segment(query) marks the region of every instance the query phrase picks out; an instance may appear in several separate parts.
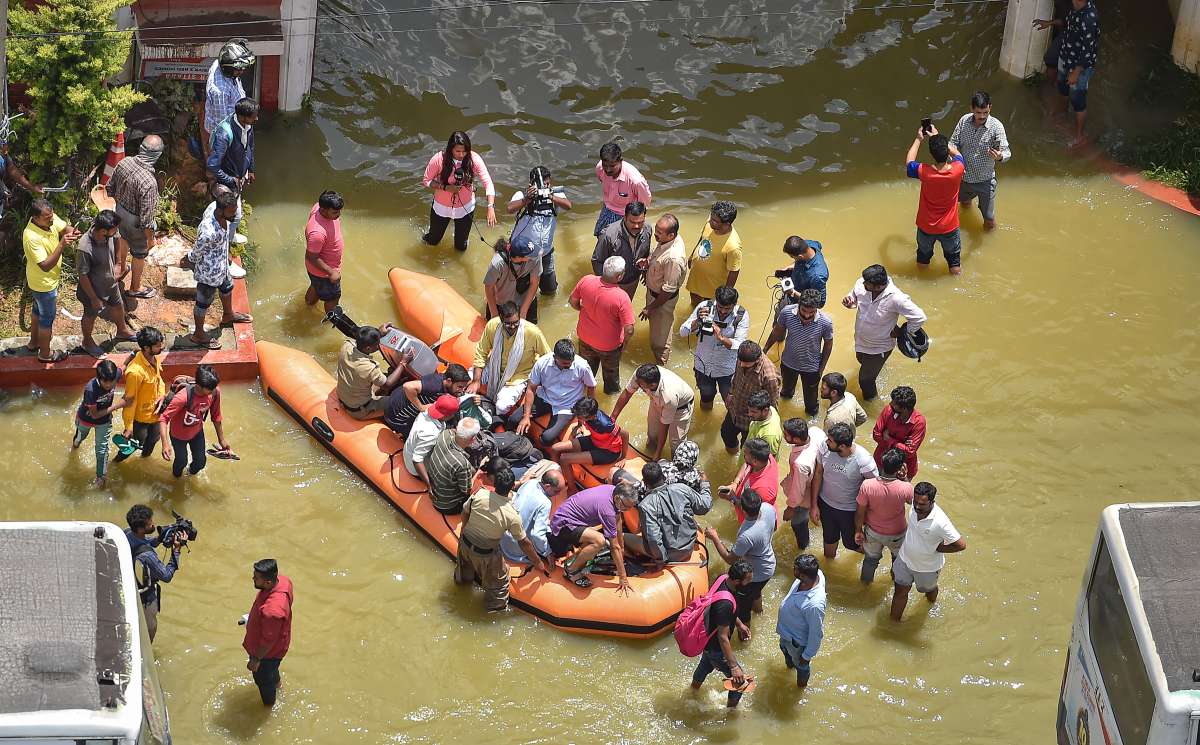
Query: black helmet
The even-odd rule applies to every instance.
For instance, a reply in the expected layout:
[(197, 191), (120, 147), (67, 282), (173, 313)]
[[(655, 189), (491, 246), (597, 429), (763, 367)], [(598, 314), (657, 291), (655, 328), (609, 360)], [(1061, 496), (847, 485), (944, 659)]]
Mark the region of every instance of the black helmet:
[(255, 57), (248, 48), (248, 41), (244, 38), (232, 38), (221, 47), (218, 57), (219, 67), (243, 71), (255, 63)]
[(907, 322), (901, 325), (897, 338), (897, 347), (904, 356), (920, 361), (923, 355), (928, 351), (930, 343), (929, 337), (923, 329), (919, 329), (914, 332), (909, 332)]

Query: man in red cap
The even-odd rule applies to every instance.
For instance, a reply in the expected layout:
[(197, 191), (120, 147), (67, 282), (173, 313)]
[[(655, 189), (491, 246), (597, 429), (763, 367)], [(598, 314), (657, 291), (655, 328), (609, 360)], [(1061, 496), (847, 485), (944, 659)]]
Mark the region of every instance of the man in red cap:
[(409, 473), (420, 478), (424, 483), (429, 483), (424, 461), (426, 456), (433, 447), (442, 431), (457, 418), (459, 411), (459, 400), (455, 397), (447, 394), (438, 397), (426, 410), (419, 413), (405, 442), (403, 454), (405, 466)]

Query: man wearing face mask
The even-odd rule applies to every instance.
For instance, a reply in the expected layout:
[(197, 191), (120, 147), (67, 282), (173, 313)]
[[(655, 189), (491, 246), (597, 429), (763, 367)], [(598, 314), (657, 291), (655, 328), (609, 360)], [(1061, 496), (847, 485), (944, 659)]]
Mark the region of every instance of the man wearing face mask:
[(679, 221), (674, 215), (667, 213), (658, 219), (653, 230), (656, 245), (639, 268), (644, 269), (644, 280), (647, 290), (646, 304), (638, 318), (649, 321), (651, 350), (658, 364), (666, 365), (669, 359), (671, 347), (671, 336), (677, 299), (686, 274), (686, 249), (679, 235)]
[(153, 288), (141, 288), (141, 281), (147, 256), (155, 244), (155, 222), (159, 197), (159, 189), (154, 167), (164, 151), (164, 141), (157, 135), (149, 135), (142, 140), (137, 156), (125, 158), (118, 163), (107, 185), (108, 194), (115, 200), (115, 212), (120, 220), (119, 229), (120, 238), (116, 266), (119, 274), (123, 274), (127, 255), (132, 256), (132, 268), (128, 295), (137, 298), (152, 298), (156, 293)]

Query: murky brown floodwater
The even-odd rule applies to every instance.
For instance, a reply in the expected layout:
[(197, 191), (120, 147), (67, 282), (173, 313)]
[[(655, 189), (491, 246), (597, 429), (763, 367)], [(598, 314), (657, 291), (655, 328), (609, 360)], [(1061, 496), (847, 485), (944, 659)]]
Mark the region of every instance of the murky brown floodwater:
[[(832, 273), (831, 299), (844, 293), (864, 265), (881, 261), (928, 312), (935, 347), (923, 363), (893, 360), (882, 383), (913, 385), (931, 425), (921, 467), (971, 546), (949, 560), (936, 610), (915, 601), (901, 626), (887, 621), (888, 581), (861, 588), (856, 554), (825, 566), (831, 590), (826, 639), (809, 692), (799, 700), (778, 655), (772, 624), (787, 581), (779, 576), (768, 586), (755, 640), (739, 655), (762, 685), (729, 717), (714, 682), (697, 698), (685, 691), (691, 667), (668, 638), (633, 644), (567, 634), (536, 624), (529, 616), (484, 617), (476, 594), (452, 586), (450, 563), (397, 512), (341, 467), (253, 386), (230, 386), (224, 391), (230, 440), (243, 456), (241, 463), (215, 462), (197, 479), (175, 485), (161, 460), (123, 465), (104, 494), (89, 489), (90, 450), (67, 454), (75, 392), (11, 392), (2, 402), (7, 477), (0, 485), (0, 519), (107, 519), (118, 523), (134, 501), (175, 508), (195, 520), (202, 535), (166, 595), (157, 647), (177, 743), (614, 742), (647, 743), (937, 740), (977, 743), (1051, 741), (1056, 698), (1082, 564), (1101, 506), (1122, 500), (1182, 499), (1200, 467), (1194, 446), (1200, 352), (1192, 321), (1200, 311), (1190, 280), (1199, 269), (1200, 224), (1067, 162), (1033, 92), (994, 74), (1003, 5), (852, 14), (809, 13), (792, 23), (762, 18), (694, 21), (659, 29), (636, 19), (678, 15), (677, 5), (566, 7), (552, 17), (561, 22), (620, 16), (630, 23), (546, 29), (543, 11), (529, 8), (394, 17), (395, 27), (529, 23), (526, 30), (322, 39), (314, 115), (262, 135), (255, 233), (265, 250), (253, 288), (259, 335), (311, 351), (331, 367), (340, 338), (303, 307), (300, 226), (316, 193), (332, 186), (348, 195), (346, 306), (362, 323), (394, 318), (385, 271), (396, 263), (443, 276), (477, 300), (485, 250), (428, 249), (417, 240), (427, 210), (413, 175), (434, 143), (455, 126), (468, 125), (507, 195), (535, 160), (542, 157), (567, 185), (578, 209), (559, 226), (559, 273), (569, 281), (586, 270), (598, 197), (589, 169), (597, 144), (619, 132), (657, 188), (652, 214), (675, 209), (692, 241), (715, 194), (736, 199), (749, 258), (739, 284), (758, 334), (768, 306), (762, 276), (780, 263), (782, 239), (795, 232), (824, 241)], [(899, 163), (921, 111), (957, 111), (979, 78), (992, 89), (1018, 158), (1001, 172), (1000, 231), (984, 237), (976, 215), (966, 218), (964, 277), (916, 272), (911, 245), (916, 185), (902, 178)], [(296, 626), (280, 705), (265, 715), (244, 666), (237, 619), (251, 601), (250, 562), (272, 554), (297, 585)], [(1107, 41), (1106, 52), (1128, 62), (1098, 87), (1095, 121), (1120, 138), (1120, 84), (1132, 79), (1139, 19), (1129, 13), (1129, 38)], [(734, 466), (719, 447), (719, 410), (695, 425), (710, 475), (727, 479)], [(830, 368), (853, 374), (852, 315), (833, 302), (837, 345)], [(553, 339), (573, 329), (573, 316), (561, 298), (543, 305), (543, 326)], [(786, 530), (775, 542), (783, 568), (796, 553)], [(735, 529), (729, 509), (717, 506), (712, 519), (724, 533)], [(690, 378), (691, 357), (685, 346), (670, 365)], [(645, 331), (639, 330), (633, 357), (646, 358)], [(541, 73), (513, 72), (529, 56)]]

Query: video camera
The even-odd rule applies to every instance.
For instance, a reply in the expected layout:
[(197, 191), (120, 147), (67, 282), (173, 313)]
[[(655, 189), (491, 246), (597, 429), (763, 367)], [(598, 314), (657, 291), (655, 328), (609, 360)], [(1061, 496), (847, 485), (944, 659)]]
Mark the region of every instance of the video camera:
[(464, 167), (462, 165), (458, 165), (453, 170), (453, 177), (457, 185), (465, 185), (467, 178)]
[(174, 545), (177, 536), (181, 536), (180, 545), (197, 539), (198, 531), (190, 520), (183, 517), (173, 509), (171, 513), (175, 520), (170, 525), (157, 527), (161, 544), (168, 547)]
[(541, 169), (534, 170), (534, 184), (536, 197), (540, 200), (549, 201), (551, 198), (551, 191), (543, 179)]

